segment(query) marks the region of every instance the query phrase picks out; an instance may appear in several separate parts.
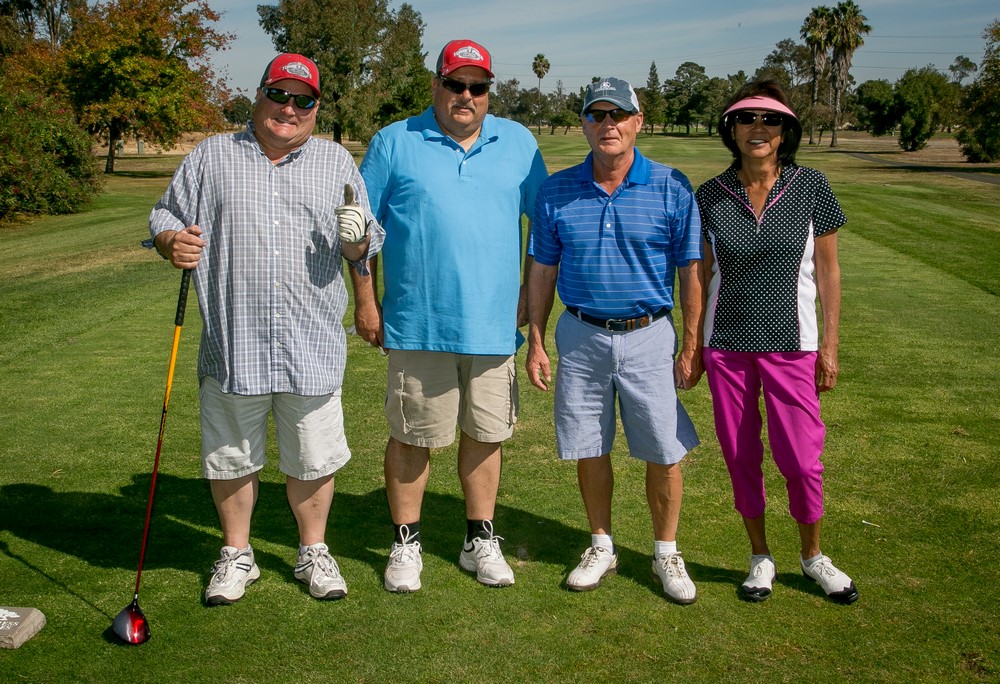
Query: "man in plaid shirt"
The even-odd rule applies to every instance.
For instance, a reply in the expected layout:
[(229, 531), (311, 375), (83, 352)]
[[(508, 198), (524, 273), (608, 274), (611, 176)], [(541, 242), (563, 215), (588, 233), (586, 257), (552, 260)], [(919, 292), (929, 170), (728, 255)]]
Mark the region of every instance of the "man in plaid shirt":
[(369, 277), (366, 259), (379, 251), (384, 233), (369, 210), (365, 185), (350, 154), (342, 146), (313, 136), (320, 96), (319, 75), (315, 63), (300, 55), (282, 53), (267, 66), (257, 91), (252, 122), (245, 131), (208, 138), (185, 158), (149, 219), (155, 248), (177, 268), (192, 269), (204, 326), (198, 359), (203, 475), (209, 480), (225, 543), (204, 596), (209, 605), (237, 602), (260, 574), (250, 543), (250, 522), (259, 487), (259, 472), (266, 463), (265, 445), (268, 413), (273, 415), (288, 499), (299, 527), (299, 554), (294, 573), (317, 599), (345, 597), (347, 586), (324, 540), (334, 489), (334, 474), (351, 456), (344, 433), (340, 392), (346, 360), (346, 336), (342, 322), (348, 300), (342, 272), (342, 256), (352, 262), (351, 277), (358, 283)]

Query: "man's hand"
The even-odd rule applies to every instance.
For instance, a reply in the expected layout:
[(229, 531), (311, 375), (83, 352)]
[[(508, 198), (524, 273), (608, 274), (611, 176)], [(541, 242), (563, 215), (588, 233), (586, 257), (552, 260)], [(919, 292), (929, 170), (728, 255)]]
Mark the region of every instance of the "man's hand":
[(529, 348), (526, 359), (525, 367), (528, 378), (532, 385), (541, 390), (548, 391), (551, 380), (551, 370), (550, 361), (547, 353), (542, 345), (538, 344), (529, 344)]
[(203, 233), (198, 225), (190, 225), (179, 231), (166, 230), (157, 235), (154, 241), (158, 252), (170, 261), (173, 266), (180, 269), (193, 269), (197, 267), (202, 252), (206, 243), (201, 237)]
[(697, 385), (704, 371), (700, 350), (682, 350), (676, 358), (674, 367), (675, 387), (678, 389), (688, 390)]
[(353, 187), (349, 184), (344, 185), (344, 204), (335, 210), (338, 236), (343, 243), (354, 244), (363, 242), (367, 236), (367, 223), (363, 209), (356, 202)]

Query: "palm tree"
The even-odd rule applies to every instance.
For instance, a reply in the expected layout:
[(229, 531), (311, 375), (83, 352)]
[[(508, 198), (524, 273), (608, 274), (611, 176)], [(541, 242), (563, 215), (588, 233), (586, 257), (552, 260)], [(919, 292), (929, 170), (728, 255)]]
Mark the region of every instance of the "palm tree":
[(830, 35), (830, 44), (832, 48), (831, 83), (833, 90), (833, 123), (831, 139), (831, 147), (837, 146), (837, 135), (840, 119), (842, 96), (847, 87), (852, 60), (855, 50), (864, 44), (863, 36), (871, 32), (871, 27), (857, 5), (851, 0), (844, 0), (834, 9)]
[[(819, 97), (819, 92), (821, 80), (826, 69), (830, 46), (830, 30), (834, 12), (828, 7), (824, 6), (813, 7), (800, 29), (800, 35), (809, 49), (811, 57), (812, 86), (811, 107), (815, 110)], [(809, 126), (809, 144), (814, 144), (815, 134), (815, 117), (811, 115)]]
[(541, 52), (535, 55), (532, 65), (532, 69), (538, 80), (538, 106), (536, 124), (538, 133), (540, 133), (540, 121), (542, 109), (541, 81), (548, 72), (550, 68), (550, 63)]

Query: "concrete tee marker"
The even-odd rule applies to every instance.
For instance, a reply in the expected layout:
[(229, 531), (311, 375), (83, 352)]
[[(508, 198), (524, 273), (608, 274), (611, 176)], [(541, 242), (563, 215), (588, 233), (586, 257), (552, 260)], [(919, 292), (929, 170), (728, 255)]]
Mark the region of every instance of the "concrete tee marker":
[(43, 613), (34, 608), (0, 606), (0, 648), (15, 649), (39, 632), (46, 623), (46, 619)]

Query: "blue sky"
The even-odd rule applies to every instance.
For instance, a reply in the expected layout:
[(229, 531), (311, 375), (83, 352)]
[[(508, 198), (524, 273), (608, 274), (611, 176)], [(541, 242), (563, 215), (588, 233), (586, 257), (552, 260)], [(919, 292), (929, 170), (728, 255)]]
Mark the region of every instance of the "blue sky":
[[(442, 46), (453, 38), (470, 38), (486, 46), (492, 54), (498, 79), (517, 78), (525, 88), (538, 83), (530, 67), (535, 54), (543, 52), (552, 67), (542, 83), (543, 92), (553, 92), (559, 79), (567, 90), (575, 91), (596, 76), (618, 76), (638, 86), (645, 85), (651, 61), (655, 61), (661, 81), (672, 77), (679, 64), (689, 60), (704, 66), (709, 76), (724, 76), (742, 69), (751, 75), (782, 38), (798, 39), (799, 28), (813, 6), (825, 3), (764, 0), (717, 0), (711, 3), (669, 0), (489, 0), (472, 3), (437, 0), (413, 0), (410, 4), (421, 14), (425, 23), (423, 38), (428, 68), (432, 68)], [(984, 51), (983, 29), (1000, 15), (996, 0), (856, 0), (873, 29), (854, 57), (852, 74), (858, 83), (877, 78), (895, 82), (906, 69), (931, 64), (945, 72), (959, 54), (979, 63)], [(260, 29), (254, 3), (243, 0), (209, 0), (212, 8), (225, 13), (218, 27), (238, 35), (229, 50), (217, 54), (213, 60), (217, 70), (227, 76), (231, 88), (246, 90), (251, 95), (267, 62), (276, 54), (269, 38)], [(402, 3), (392, 0), (392, 8)]]

